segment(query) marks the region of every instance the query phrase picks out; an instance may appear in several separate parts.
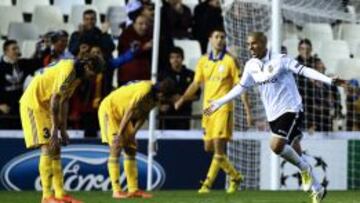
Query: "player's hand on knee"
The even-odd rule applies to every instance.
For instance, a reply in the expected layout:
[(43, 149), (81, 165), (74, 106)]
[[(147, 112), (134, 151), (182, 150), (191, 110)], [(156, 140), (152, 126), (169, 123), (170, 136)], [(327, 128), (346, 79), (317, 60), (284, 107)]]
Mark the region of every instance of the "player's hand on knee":
[(121, 140), (121, 136), (120, 135), (116, 135), (113, 139), (112, 144), (115, 149), (120, 149)]
[(61, 141), (62, 145), (66, 146), (67, 145), (70, 143), (69, 136), (66, 130), (64, 129), (62, 129), (60, 133), (61, 133)]
[(51, 133), (51, 135), (49, 141), (50, 148), (51, 150), (55, 150), (55, 149), (59, 148), (60, 144), (58, 134), (58, 129), (56, 128), (52, 128)]

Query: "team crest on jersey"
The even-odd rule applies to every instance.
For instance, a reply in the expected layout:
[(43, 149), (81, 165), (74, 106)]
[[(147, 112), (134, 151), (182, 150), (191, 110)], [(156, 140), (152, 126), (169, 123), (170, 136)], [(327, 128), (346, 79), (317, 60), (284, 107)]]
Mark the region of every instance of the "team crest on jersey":
[(225, 68), (223, 65), (220, 65), (218, 68), (218, 72), (221, 72), (219, 73), (224, 72)]
[(268, 69), (269, 73), (272, 73), (274, 68), (273, 69), (273, 65), (272, 67), (270, 64)]

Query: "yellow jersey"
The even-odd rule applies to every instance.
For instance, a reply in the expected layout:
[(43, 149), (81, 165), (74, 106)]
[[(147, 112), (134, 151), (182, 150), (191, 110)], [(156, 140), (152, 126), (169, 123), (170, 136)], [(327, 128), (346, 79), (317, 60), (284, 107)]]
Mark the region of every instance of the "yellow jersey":
[[(234, 59), (230, 55), (225, 52), (222, 52), (218, 60), (214, 60), (211, 54), (203, 55), (199, 60), (195, 72), (194, 81), (200, 83), (204, 84), (204, 91), (203, 110), (209, 106), (209, 100), (215, 100), (220, 98), (227, 94), (232, 88), (235, 85), (239, 82), (239, 69)], [(219, 109), (221, 110), (233, 111), (233, 103), (229, 103), (223, 106)]]
[(76, 80), (76, 73), (74, 64), (74, 60), (70, 59), (61, 60), (54, 64), (46, 68), (42, 69), (40, 73), (34, 77), (20, 99), (20, 103), (25, 104), (34, 109), (42, 108), (46, 109), (50, 109), (50, 101), (53, 94), (59, 95), (62, 101), (71, 97), (76, 88), (80, 84), (80, 80)]
[(132, 118), (136, 118), (148, 113), (155, 105), (155, 100), (154, 95), (151, 94), (153, 85), (151, 81), (134, 81), (122, 86), (108, 95), (102, 102), (100, 106), (105, 105), (108, 110), (113, 114), (113, 116), (119, 119), (123, 117), (126, 111), (132, 108), (135, 110), (135, 114)]

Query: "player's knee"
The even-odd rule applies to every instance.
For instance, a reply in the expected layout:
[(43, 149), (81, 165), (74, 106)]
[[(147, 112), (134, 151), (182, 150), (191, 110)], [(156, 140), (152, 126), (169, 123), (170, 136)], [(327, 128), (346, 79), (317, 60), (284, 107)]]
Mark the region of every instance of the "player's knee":
[(204, 151), (208, 153), (211, 153), (215, 151), (210, 147), (206, 146), (204, 146), (204, 147)]
[(124, 147), (125, 154), (128, 156), (134, 157), (136, 154), (136, 149), (132, 148), (127, 148), (129, 147), (125, 148)]
[(60, 147), (58, 148), (56, 148), (52, 150), (51, 155), (52, 153), (53, 158), (60, 159), (61, 150)]
[(40, 150), (41, 148), (41, 152), (42, 154), (46, 154), (46, 155), (50, 154), (50, 149), (49, 145), (41, 145)]
[(274, 153), (278, 155), (281, 154), (285, 146), (285, 144), (281, 143), (273, 143), (272, 145), (271, 143), (271, 148)]
[(274, 153), (278, 155), (281, 154), (281, 153), (283, 149), (284, 148), (281, 148), (277, 146), (271, 146), (271, 148)]
[(284, 147), (287, 143), (287, 139), (282, 138), (277, 136), (273, 136), (270, 143), (270, 147), (274, 153), (280, 155), (283, 150)]
[(224, 155), (225, 154), (226, 140), (222, 139), (216, 139), (218, 140), (214, 140), (214, 150), (215, 154), (222, 155)]
[(119, 157), (120, 155), (120, 148), (118, 147), (116, 147), (112, 145), (110, 147), (110, 154), (108, 155), (115, 157)]
[(271, 144), (271, 148), (274, 153), (278, 155), (282, 153), (280, 152), (282, 152), (285, 145), (286, 144), (284, 144), (280, 142), (272, 142)]
[(209, 142), (205, 142), (204, 147), (204, 151), (210, 153), (214, 152), (214, 148), (213, 144)]
[(49, 155), (53, 157), (60, 157), (61, 149), (59, 145), (59, 147), (51, 148), (50, 147), (48, 144), (43, 144), (42, 146), (41, 144), (40, 150), (41, 148), (41, 153), (44, 154)]

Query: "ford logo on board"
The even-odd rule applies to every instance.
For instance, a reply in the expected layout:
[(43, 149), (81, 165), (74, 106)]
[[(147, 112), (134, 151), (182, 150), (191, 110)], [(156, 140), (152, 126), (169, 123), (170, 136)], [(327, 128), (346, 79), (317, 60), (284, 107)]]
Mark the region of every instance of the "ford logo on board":
[[(62, 149), (62, 162), (64, 178), (64, 186), (66, 190), (72, 191), (76, 191), (80, 190), (84, 191), (95, 190), (100, 190), (105, 191), (111, 189), (111, 182), (108, 174), (107, 163), (109, 147), (98, 145), (73, 145)], [(0, 174), (2, 184), (3, 184), (6, 189), (19, 191), (24, 190), (41, 190), (40, 179), (38, 169), (40, 150), (36, 150), (16, 157), (7, 163), (3, 168)], [(138, 175), (139, 179), (139, 186), (142, 188), (146, 188), (147, 168), (147, 157), (138, 152), (136, 157), (139, 171)], [(152, 186), (155, 190), (161, 188), (165, 180), (165, 173), (162, 167), (158, 163), (154, 161), (152, 167), (152, 173), (153, 179)], [(120, 182), (123, 188), (126, 188), (126, 177), (122, 170), (121, 171)], [(123, 169), (122, 165), (123, 161), (122, 156), (118, 163), (122, 166), (119, 168)]]

